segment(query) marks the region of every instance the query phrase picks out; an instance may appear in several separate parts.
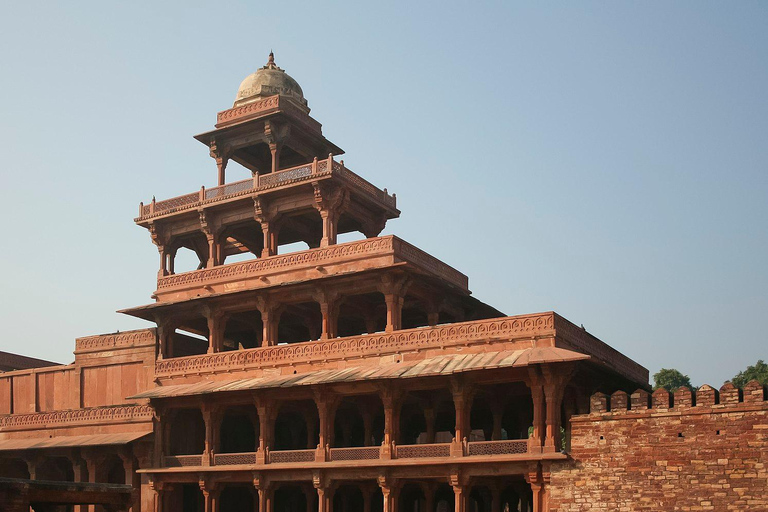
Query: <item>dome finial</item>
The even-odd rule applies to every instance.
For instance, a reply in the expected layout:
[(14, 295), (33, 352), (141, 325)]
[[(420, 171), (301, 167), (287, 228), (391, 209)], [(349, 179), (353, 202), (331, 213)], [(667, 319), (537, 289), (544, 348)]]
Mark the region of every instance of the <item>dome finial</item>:
[(274, 58), (274, 54), (272, 50), (270, 50), (270, 51), (267, 64), (262, 68), (265, 69), (281, 69), (276, 66)]

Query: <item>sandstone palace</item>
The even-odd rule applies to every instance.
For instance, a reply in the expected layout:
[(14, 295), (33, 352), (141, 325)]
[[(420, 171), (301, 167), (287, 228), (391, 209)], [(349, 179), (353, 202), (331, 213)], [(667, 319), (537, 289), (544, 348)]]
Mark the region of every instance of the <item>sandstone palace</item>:
[[(74, 363), (63, 366), (6, 353), (0, 359), (0, 506), (3, 511), (266, 512), (502, 512), (680, 510), (768, 510), (768, 403), (762, 385), (650, 392), (648, 370), (554, 312), (507, 316), (470, 295), (467, 276), (397, 236), (379, 236), (388, 221), (400, 216), (395, 195), (366, 181), (339, 158), (343, 151), (324, 137), (298, 83), (276, 65), (271, 54), (266, 65), (242, 81), (233, 107), (218, 113), (215, 129), (196, 136), (216, 163), (218, 183), (174, 198), (141, 203), (135, 223), (147, 231), (160, 254), (154, 302), (120, 311), (153, 323), (151, 329), (77, 338)], [(225, 170), (232, 160), (251, 171), (252, 178), (228, 183)], [(181, 272), (183, 260), (196, 262)]]

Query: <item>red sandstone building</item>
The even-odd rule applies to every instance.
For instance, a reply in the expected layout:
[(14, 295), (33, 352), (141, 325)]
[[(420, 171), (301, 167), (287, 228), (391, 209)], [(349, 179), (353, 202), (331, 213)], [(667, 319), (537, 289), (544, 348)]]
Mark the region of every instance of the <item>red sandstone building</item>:
[[(532, 512), (578, 510), (766, 510), (768, 423), (764, 389), (754, 382), (743, 391), (730, 387), (649, 394), (647, 370), (554, 312), (509, 317), (470, 295), (467, 276), (396, 236), (379, 236), (387, 221), (400, 216), (395, 196), (363, 179), (337, 158), (344, 152), (324, 137), (297, 83), (275, 64), (271, 54), (268, 64), (242, 81), (234, 107), (219, 113), (215, 129), (195, 137), (207, 147), (218, 168), (218, 185), (181, 196), (141, 205), (135, 223), (148, 230), (161, 258), (154, 303), (121, 311), (154, 323), (156, 328), (76, 339), (75, 362), (67, 366), (5, 355), (6, 370), (0, 378), (0, 509), (12, 511), (73, 509), (77, 510), (299, 512)], [(226, 183), (225, 170), (232, 160), (252, 171), (252, 179)], [(199, 262), (197, 270), (176, 272), (176, 258), (184, 250)], [(338, 234), (359, 233), (355, 241), (337, 243)]]

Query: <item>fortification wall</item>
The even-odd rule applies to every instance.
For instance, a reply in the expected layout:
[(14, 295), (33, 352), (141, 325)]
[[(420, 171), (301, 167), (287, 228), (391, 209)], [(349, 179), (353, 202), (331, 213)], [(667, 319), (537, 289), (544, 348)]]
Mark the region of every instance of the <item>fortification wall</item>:
[(125, 398), (147, 389), (151, 385), (154, 371), (155, 328), (113, 334), (93, 336), (76, 339), (75, 361), (71, 364), (0, 373), (0, 414), (25, 414), (124, 404)]
[(622, 390), (611, 395), (597, 394), (591, 397), (591, 414), (571, 417), (571, 461), (554, 464), (551, 469), (550, 512), (597, 510), (615, 511), (730, 510), (768, 510), (768, 405), (765, 388), (753, 380), (742, 391), (727, 383), (718, 391), (705, 384), (694, 393), (685, 387), (672, 394), (660, 389), (652, 394), (640, 389), (630, 396)]

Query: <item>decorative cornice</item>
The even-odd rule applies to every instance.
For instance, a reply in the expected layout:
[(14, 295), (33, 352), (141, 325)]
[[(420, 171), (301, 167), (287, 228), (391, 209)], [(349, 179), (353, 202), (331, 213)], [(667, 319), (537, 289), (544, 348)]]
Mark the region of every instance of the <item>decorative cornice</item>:
[(127, 405), (123, 406), (104, 407), (21, 414), (0, 415), (0, 430), (18, 430), (47, 428), (62, 425), (70, 426), (82, 424), (101, 423), (112, 423), (117, 422), (124, 423), (142, 421), (151, 421), (153, 410), (149, 405)]
[(76, 339), (76, 353), (98, 351), (109, 349), (128, 348), (137, 346), (154, 345), (156, 339), (155, 328), (146, 329), (110, 334), (84, 337)]
[(347, 337), (324, 341), (315, 341), (282, 346), (268, 347), (169, 359), (156, 362), (155, 373), (157, 377), (221, 371), (290, 365), (299, 362), (328, 361), (375, 355), (389, 355), (399, 352), (459, 345), (473, 345), (495, 339), (529, 338), (539, 336), (550, 336), (554, 334), (554, 313), (544, 313), (517, 317), (509, 317), (452, 324), (442, 326), (411, 329), (387, 333)]

